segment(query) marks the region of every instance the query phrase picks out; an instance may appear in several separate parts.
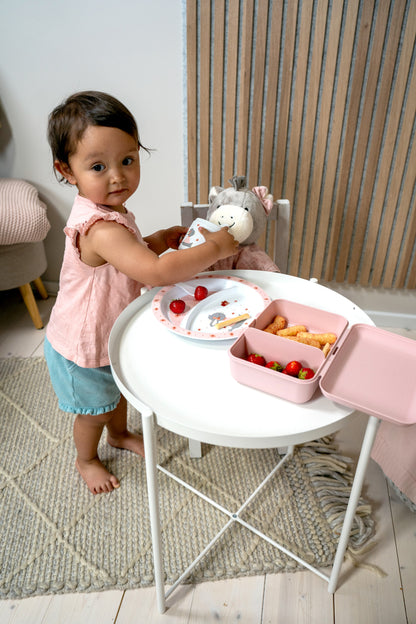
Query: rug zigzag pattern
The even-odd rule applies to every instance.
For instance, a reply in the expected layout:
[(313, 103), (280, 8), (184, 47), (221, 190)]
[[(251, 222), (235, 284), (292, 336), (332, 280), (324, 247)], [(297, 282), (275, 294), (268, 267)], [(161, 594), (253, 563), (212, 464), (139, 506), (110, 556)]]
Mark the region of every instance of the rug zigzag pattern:
[[(59, 411), (43, 358), (11, 358), (0, 361), (0, 514), (2, 530), (0, 540), (0, 598), (19, 598), (38, 594), (125, 589), (153, 585), (152, 549), (144, 462), (135, 455), (101, 444), (100, 457), (120, 479), (121, 487), (109, 495), (92, 497), (74, 467), (75, 453), (72, 438), (73, 417)], [(348, 459), (338, 456), (329, 439), (298, 447), (292, 457), (244, 512), (244, 519), (315, 566), (324, 567), (332, 563), (352, 478)], [(202, 460), (189, 460), (187, 440), (161, 429), (158, 433), (159, 460), (161, 464), (229, 509), (237, 509), (268, 473), (279, 458), (276, 450), (246, 450), (207, 446)], [(166, 581), (172, 583), (223, 526), (228, 517), (164, 475), (160, 474), (161, 511)], [(188, 581), (192, 582), (299, 569), (299, 564), (235, 522), (194, 570)], [(360, 501), (350, 545), (355, 548), (367, 542), (375, 531), (370, 506), (364, 501)], [(140, 415), (130, 408), (130, 426), (138, 432), (141, 428)]]

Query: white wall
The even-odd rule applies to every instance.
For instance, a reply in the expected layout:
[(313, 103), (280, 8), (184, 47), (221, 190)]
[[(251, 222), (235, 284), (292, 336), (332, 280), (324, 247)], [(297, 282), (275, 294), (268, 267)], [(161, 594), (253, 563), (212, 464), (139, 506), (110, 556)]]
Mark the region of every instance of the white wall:
[(184, 148), (182, 52), (182, 0), (176, 0), (41, 0), (0, 0), (0, 176), (26, 179), (37, 187), (41, 197), (48, 204), (48, 216), (52, 226), (46, 241), (48, 268), (44, 277), (46, 281), (58, 281), (64, 241), (62, 230), (70, 210), (75, 191), (70, 187), (58, 183), (53, 175), (49, 148), (46, 137), (47, 117), (50, 111), (68, 95), (79, 90), (91, 89), (106, 91), (118, 98), (129, 108), (136, 118), (143, 144), (154, 149), (150, 157), (142, 156), (142, 179), (138, 190), (127, 204), (134, 213), (143, 235), (180, 221), (179, 205), (186, 198), (184, 184)]

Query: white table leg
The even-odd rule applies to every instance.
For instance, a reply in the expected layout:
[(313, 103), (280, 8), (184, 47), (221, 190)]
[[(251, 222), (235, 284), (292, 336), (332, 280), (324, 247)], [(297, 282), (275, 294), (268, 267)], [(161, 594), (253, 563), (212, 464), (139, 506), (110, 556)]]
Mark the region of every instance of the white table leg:
[(361, 448), (360, 454), (351, 491), (344, 521), (340, 537), (329, 582), (328, 589), (328, 593), (334, 593), (337, 587), (338, 576), (343, 562), (345, 551), (347, 547), (354, 516), (361, 492), (364, 479), (368, 463), (380, 420), (374, 416), (369, 416), (367, 425)]
[(164, 586), (163, 564), (160, 521), (159, 494), (157, 476), (157, 458), (156, 435), (154, 423), (154, 416), (152, 412), (146, 413), (141, 412), (145, 453), (146, 473), (149, 503), (149, 509), (151, 528), (151, 533), (153, 550), (154, 570), (156, 593), (158, 608), (160, 613), (164, 613), (166, 609)]
[(202, 449), (201, 442), (197, 440), (191, 439), (189, 439), (189, 453), (191, 458), (201, 458), (202, 456)]

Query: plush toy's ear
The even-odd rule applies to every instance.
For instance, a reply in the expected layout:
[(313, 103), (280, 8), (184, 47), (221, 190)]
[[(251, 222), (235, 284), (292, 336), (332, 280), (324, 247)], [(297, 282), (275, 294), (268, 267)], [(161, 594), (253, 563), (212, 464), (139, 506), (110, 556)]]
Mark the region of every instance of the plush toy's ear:
[(272, 209), (273, 205), (273, 196), (270, 194), (268, 194), (268, 189), (264, 186), (259, 186), (252, 189), (253, 193), (259, 198), (263, 205), (265, 210), (266, 214), (269, 215)]
[(219, 193), (223, 191), (223, 188), (219, 186), (212, 186), (209, 193), (209, 203), (211, 203)]

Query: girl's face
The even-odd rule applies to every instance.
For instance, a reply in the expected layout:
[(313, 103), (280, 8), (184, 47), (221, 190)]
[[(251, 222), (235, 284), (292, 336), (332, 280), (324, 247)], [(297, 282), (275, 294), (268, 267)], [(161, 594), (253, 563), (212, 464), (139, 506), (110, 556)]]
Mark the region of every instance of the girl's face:
[(118, 210), (122, 209), (122, 205), (136, 190), (140, 181), (140, 165), (138, 144), (134, 138), (120, 129), (101, 126), (88, 126), (77, 146), (76, 152), (69, 156), (69, 166), (63, 163), (56, 162), (55, 167), (70, 183), (76, 185), (81, 196), (85, 197), (96, 203)]

